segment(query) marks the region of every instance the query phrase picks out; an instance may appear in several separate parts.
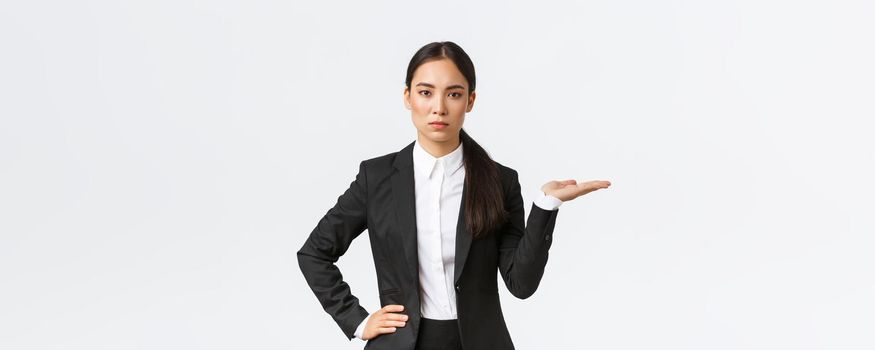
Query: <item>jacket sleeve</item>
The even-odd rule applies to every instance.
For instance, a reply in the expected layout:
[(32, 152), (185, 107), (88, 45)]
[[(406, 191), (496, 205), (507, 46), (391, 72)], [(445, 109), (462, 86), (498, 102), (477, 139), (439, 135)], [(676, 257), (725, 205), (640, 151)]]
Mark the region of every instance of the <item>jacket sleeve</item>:
[(524, 299), (532, 295), (539, 286), (548, 258), (548, 251), (552, 243), (552, 235), (558, 210), (546, 210), (533, 204), (527, 221), (524, 226), (524, 210), (519, 181), (517, 172), (511, 169), (512, 179), (505, 194), (506, 209), (509, 213), (508, 220), (499, 232), (499, 269), (502, 277), (509, 291), (517, 298)]
[(349, 285), (343, 281), (342, 275), (335, 263), (347, 250), (353, 240), (367, 228), (367, 193), (365, 168), (364, 161), (359, 164), (359, 172), (350, 186), (338, 199), (335, 205), (322, 217), (297, 254), (299, 266), (307, 282), (323, 308), (335, 321), (347, 337), (351, 340), (357, 327), (369, 314), (359, 303), (359, 299), (352, 294)]

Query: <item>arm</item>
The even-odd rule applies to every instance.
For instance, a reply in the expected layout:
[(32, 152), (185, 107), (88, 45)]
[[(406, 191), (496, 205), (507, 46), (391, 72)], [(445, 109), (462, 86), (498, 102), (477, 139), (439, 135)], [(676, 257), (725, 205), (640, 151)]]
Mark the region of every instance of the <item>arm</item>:
[(318, 223), (303, 245), (297, 253), (298, 262), (304, 277), (325, 311), (329, 313), (348, 338), (352, 340), (356, 329), (369, 315), (352, 293), (347, 283), (343, 281), (341, 273), (335, 263), (347, 250), (353, 240), (367, 228), (367, 192), (364, 162), (359, 164), (359, 173), (346, 191), (338, 198), (337, 202)]
[(505, 201), (509, 214), (509, 218), (499, 233), (499, 270), (510, 292), (518, 298), (523, 299), (527, 298), (533, 294), (539, 285), (548, 257), (548, 251), (552, 242), (551, 238), (558, 210), (546, 210), (533, 203), (528, 219), (524, 226), (524, 209), (517, 172), (512, 170), (513, 175), (507, 197)]

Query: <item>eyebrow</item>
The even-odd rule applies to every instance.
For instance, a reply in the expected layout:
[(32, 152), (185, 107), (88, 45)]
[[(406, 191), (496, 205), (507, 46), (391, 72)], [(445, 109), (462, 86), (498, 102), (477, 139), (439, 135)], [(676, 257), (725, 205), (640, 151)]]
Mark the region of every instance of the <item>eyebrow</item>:
[[(458, 84), (453, 84), (455, 85), (451, 85), (446, 88), (447, 90), (454, 89), (462, 89), (466, 88), (462, 85)], [(416, 86), (425, 86), (430, 88), (434, 88), (436, 87), (432, 84), (424, 82), (419, 82), (421, 83), (416, 84)]]

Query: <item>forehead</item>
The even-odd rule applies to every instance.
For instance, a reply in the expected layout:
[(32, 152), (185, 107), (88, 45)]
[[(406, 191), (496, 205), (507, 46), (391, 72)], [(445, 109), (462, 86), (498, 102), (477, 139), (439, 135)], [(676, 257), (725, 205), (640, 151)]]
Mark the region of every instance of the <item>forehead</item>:
[(467, 87), (467, 80), (461, 72), (450, 59), (442, 58), (444, 59), (434, 60), (421, 64), (414, 72), (412, 79), (413, 86), (420, 82), (425, 82), (433, 84), (440, 87), (458, 84)]

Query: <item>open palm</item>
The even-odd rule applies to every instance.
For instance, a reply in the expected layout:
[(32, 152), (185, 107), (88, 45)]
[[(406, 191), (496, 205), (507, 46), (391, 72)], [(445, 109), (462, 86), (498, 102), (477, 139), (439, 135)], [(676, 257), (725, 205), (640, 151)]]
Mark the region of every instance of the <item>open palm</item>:
[(571, 179), (561, 181), (553, 180), (546, 183), (541, 187), (541, 191), (548, 195), (553, 196), (563, 201), (570, 201), (582, 195), (601, 189), (609, 187), (611, 184), (610, 182), (601, 180), (589, 181), (578, 183), (576, 180)]

